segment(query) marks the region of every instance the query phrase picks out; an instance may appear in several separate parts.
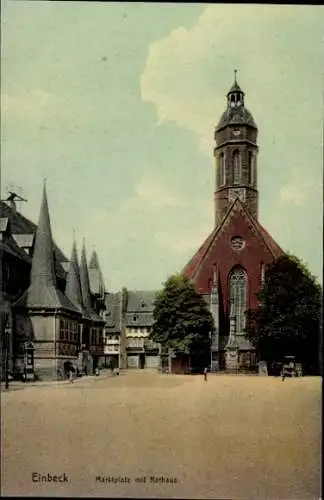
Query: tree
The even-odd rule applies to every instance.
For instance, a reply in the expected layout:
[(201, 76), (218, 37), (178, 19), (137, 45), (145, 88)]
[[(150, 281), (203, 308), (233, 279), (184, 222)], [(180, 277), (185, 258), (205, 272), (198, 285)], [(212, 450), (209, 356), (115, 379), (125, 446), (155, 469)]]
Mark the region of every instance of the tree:
[(179, 354), (185, 354), (206, 353), (210, 345), (209, 333), (214, 331), (213, 319), (202, 296), (196, 293), (193, 285), (189, 279), (179, 274), (170, 277), (164, 285), (164, 288), (157, 296), (154, 303), (154, 310), (153, 314), (154, 320), (153, 328), (151, 334), (152, 339)]
[(260, 358), (267, 360), (281, 361), (284, 355), (295, 355), (303, 364), (307, 371), (318, 371), (319, 365), (320, 339), (321, 297), (321, 288), (309, 271), (304, 263), (294, 256), (288, 254), (278, 259), (268, 266), (265, 273), (264, 283), (258, 296), (260, 303), (259, 309), (247, 311), (247, 322), (246, 330), (247, 336), (255, 346)]

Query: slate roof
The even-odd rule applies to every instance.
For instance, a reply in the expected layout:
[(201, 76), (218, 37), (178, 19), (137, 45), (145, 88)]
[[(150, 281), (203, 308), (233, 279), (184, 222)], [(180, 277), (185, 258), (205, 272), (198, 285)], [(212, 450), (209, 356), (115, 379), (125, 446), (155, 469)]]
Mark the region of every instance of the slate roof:
[[(153, 325), (153, 304), (157, 291), (143, 291), (127, 291), (127, 304), (123, 319), (126, 327), (149, 327)], [(122, 295), (120, 292), (113, 294), (108, 292), (105, 296), (105, 305), (106, 309), (104, 318), (106, 323), (106, 331), (113, 333), (114, 332), (120, 332), (121, 316), (121, 305)]]
[(23, 307), (33, 309), (43, 309), (58, 310), (62, 309), (66, 310), (75, 314), (80, 314), (79, 310), (72, 303), (59, 289), (52, 285), (45, 288), (35, 287), (30, 286), (29, 288), (23, 295), (15, 304), (16, 307)]
[(102, 273), (100, 268), (97, 254), (94, 249), (91, 256), (88, 270), (89, 276), (90, 290), (92, 294), (98, 296), (103, 297), (105, 292), (105, 287), (103, 278)]
[(227, 96), (232, 93), (235, 92), (241, 92), (243, 95), (244, 93), (238, 84), (235, 78), (235, 81), (229, 91), (227, 95)]
[(248, 125), (253, 128), (257, 129), (257, 127), (253, 117), (251, 113), (246, 109), (244, 105), (238, 106), (232, 107), (228, 107), (221, 116), (221, 117), (216, 128), (217, 131), (229, 125)]
[(126, 326), (131, 327), (151, 327), (154, 321), (153, 319), (154, 301), (158, 291), (141, 291), (128, 291), (128, 295), (127, 308), (125, 318), (126, 322)]
[(67, 275), (65, 291), (66, 296), (83, 315), (85, 313), (83, 304), (81, 288), (80, 274), (77, 253), (76, 244), (74, 240), (73, 242), (70, 263), (69, 270)]
[(129, 327), (150, 327), (152, 326), (154, 322), (153, 317), (153, 310), (152, 312), (142, 313), (143, 312), (135, 313), (126, 313), (126, 326)]
[[(37, 225), (32, 222), (19, 212), (13, 210), (9, 205), (2, 201), (0, 201), (0, 218), (8, 218), (10, 221), (10, 227), (11, 233), (15, 238), (19, 235), (24, 235), (25, 240), (28, 235), (36, 235)], [(53, 243), (55, 258), (55, 270), (58, 277), (65, 279), (66, 273), (62, 266), (62, 262), (69, 261), (64, 254), (54, 242)]]
[(30, 265), (32, 260), (30, 256), (23, 250), (18, 246), (16, 242), (11, 235), (9, 235), (2, 239), (0, 239), (0, 248), (1, 252), (9, 254), (14, 257), (20, 259), (24, 261)]
[(89, 276), (87, 262), (85, 244), (83, 243), (81, 254), (80, 269), (80, 281), (82, 297), (84, 309), (84, 314), (93, 321), (102, 323), (104, 320), (93, 310), (92, 305), (91, 293), (90, 289)]
[(54, 256), (52, 235), (50, 221), (47, 198), (45, 185), (44, 185), (42, 201), (40, 210), (39, 221), (36, 232), (34, 252), (33, 255), (31, 273), (31, 283), (28, 289), (16, 303), (15, 305), (25, 307), (37, 309), (41, 308), (48, 309), (66, 309), (75, 313), (79, 313), (78, 309), (71, 302), (56, 286), (56, 276), (54, 266)]
[(152, 312), (154, 308), (153, 304), (156, 296), (158, 292), (156, 291), (147, 291), (128, 291), (127, 312), (131, 313), (134, 312)]
[(105, 330), (110, 333), (120, 333), (121, 329), (121, 293), (120, 292), (116, 293), (107, 293), (105, 296), (105, 305), (106, 309), (104, 317), (105, 323)]
[[(257, 129), (254, 119), (250, 111), (246, 109), (244, 103), (239, 106), (233, 106), (228, 105), (227, 108), (221, 116), (215, 131), (217, 131), (229, 125), (248, 125), (253, 128)], [(239, 92), (244, 95), (244, 91), (243, 93), (235, 78), (235, 81), (231, 88), (227, 94), (227, 99), (233, 92)]]

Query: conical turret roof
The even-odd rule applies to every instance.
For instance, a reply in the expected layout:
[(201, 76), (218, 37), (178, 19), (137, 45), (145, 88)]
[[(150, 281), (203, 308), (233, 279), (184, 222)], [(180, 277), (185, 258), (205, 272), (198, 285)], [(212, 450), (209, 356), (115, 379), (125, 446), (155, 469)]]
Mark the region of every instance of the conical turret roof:
[(85, 243), (83, 242), (81, 255), (80, 268), (80, 277), (82, 294), (84, 307), (87, 315), (89, 317), (94, 321), (104, 321), (100, 317), (92, 308), (92, 303), (90, 287), (89, 274), (88, 270), (86, 254)]
[[(232, 125), (247, 125), (253, 128), (257, 129), (254, 119), (252, 115), (249, 110), (245, 107), (244, 100), (244, 93), (241, 88), (237, 83), (236, 74), (237, 70), (235, 70), (235, 75), (234, 82), (232, 86), (227, 94), (227, 102), (228, 100), (227, 108), (222, 115), (216, 127), (216, 132), (222, 129), (227, 126)], [(235, 105), (237, 101), (239, 101), (239, 105)], [(235, 101), (235, 93), (237, 98)], [(234, 103), (232, 102), (232, 98), (234, 99)]]
[(32, 261), (31, 280), (30, 286), (21, 298), (16, 302), (16, 306), (38, 309), (65, 309), (73, 312), (78, 313), (77, 309), (65, 295), (57, 288), (54, 264), (54, 249), (51, 228), (48, 206), (46, 187), (44, 182), (43, 194), (38, 224), (35, 239), (34, 251)]
[(99, 264), (97, 253), (94, 249), (90, 258), (89, 269), (89, 275), (90, 289), (92, 294), (97, 295), (103, 297), (105, 292), (105, 287), (104, 283), (103, 278)]
[(41, 205), (38, 226), (36, 232), (35, 245), (33, 254), (31, 274), (31, 284), (37, 284), (41, 286), (56, 286), (56, 279), (54, 265), (53, 250), (54, 252), (48, 205), (46, 189), (46, 186), (44, 182), (42, 201)]
[(74, 239), (72, 247), (71, 257), (66, 283), (65, 294), (68, 298), (76, 307), (79, 311), (83, 313), (84, 309), (82, 297), (81, 285), (80, 276), (80, 272), (78, 262), (77, 252), (75, 240)]

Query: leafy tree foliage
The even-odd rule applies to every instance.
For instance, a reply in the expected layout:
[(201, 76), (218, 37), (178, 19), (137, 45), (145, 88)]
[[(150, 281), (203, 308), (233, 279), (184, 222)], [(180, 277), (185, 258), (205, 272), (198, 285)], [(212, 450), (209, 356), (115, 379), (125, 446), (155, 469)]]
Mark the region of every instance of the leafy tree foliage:
[(260, 309), (247, 311), (247, 325), (246, 330), (247, 336), (255, 346), (260, 357), (266, 360), (281, 361), (284, 355), (295, 355), (303, 364), (307, 371), (317, 372), (319, 367), (321, 306), (321, 288), (302, 261), (292, 255), (286, 255), (278, 259), (267, 267), (264, 282), (258, 297), (260, 301)]
[(195, 352), (205, 352), (209, 347), (209, 333), (214, 331), (213, 319), (203, 298), (196, 292), (192, 283), (187, 278), (180, 274), (169, 277), (164, 285), (164, 289), (157, 295), (154, 305), (154, 322), (151, 337), (154, 341), (158, 342), (180, 354), (191, 354)]

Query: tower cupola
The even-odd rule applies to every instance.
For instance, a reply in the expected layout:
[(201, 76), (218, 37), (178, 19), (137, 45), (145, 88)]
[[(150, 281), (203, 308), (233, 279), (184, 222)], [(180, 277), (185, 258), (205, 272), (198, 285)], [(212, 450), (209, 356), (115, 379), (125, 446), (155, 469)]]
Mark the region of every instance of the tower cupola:
[(235, 70), (235, 78), (234, 83), (231, 88), (227, 94), (228, 103), (228, 107), (232, 108), (237, 107), (244, 105), (244, 93), (241, 89), (237, 82), (236, 76), (237, 70)]

